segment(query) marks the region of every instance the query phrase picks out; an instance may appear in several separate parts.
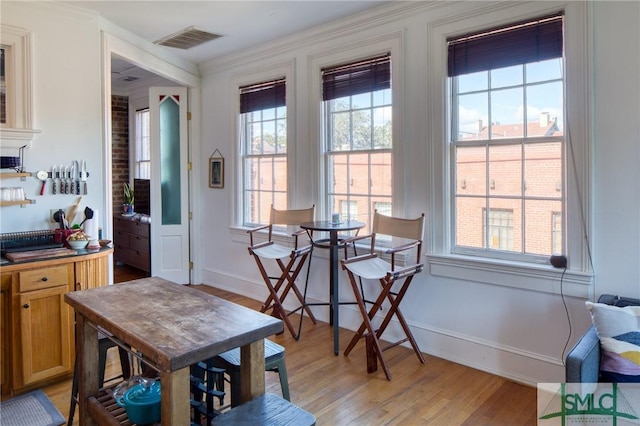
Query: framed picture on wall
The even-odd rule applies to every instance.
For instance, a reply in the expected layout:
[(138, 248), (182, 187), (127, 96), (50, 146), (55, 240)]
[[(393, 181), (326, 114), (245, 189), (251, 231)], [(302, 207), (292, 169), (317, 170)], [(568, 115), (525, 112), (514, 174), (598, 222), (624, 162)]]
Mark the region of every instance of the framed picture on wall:
[(224, 188), (224, 157), (209, 157), (209, 188)]

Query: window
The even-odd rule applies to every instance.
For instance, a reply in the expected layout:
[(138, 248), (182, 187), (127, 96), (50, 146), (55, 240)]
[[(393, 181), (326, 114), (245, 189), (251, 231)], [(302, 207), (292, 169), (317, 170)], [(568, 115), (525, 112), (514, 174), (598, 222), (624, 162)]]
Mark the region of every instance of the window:
[(565, 164), (563, 31), (563, 16), (556, 15), (449, 39), (448, 44), (448, 68), (450, 88), (451, 146), (452, 192), (452, 210), (455, 216), (453, 238), (454, 252), (482, 256), (526, 261), (538, 257), (547, 257), (563, 244), (562, 226), (550, 242), (551, 212), (562, 214), (565, 204), (563, 187)]
[(369, 227), (376, 203), (392, 203), (392, 108), (391, 85), (391, 57), (388, 53), (381, 56), (346, 64), (322, 69), (323, 102), (325, 146), (325, 170), (327, 194), (327, 209), (325, 217), (329, 217), (332, 212), (340, 212), (342, 218), (348, 217), (365, 222)]
[(485, 247), (493, 249), (506, 250), (513, 251), (513, 232), (514, 228), (513, 221), (513, 210), (507, 209), (490, 209), (488, 212), (488, 221), (484, 220), (484, 215), (481, 219), (488, 224), (488, 233), (485, 227), (486, 243)]
[(268, 223), (271, 205), (280, 209), (287, 209), (287, 150), (286, 91), (285, 78), (245, 86), (240, 88), (240, 107), (242, 166), (242, 193), (243, 199), (242, 222), (245, 227)]
[(147, 108), (135, 111), (135, 154), (134, 152), (135, 163), (134, 178), (143, 179), (150, 179), (151, 165), (150, 140), (149, 108)]

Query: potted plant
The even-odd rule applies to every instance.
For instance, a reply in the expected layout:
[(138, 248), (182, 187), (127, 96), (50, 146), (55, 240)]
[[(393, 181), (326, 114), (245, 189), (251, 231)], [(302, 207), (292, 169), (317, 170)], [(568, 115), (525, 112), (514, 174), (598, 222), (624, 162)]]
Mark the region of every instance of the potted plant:
[(130, 215), (134, 213), (134, 191), (132, 187), (128, 183), (124, 183), (123, 186), (124, 201), (123, 206), (123, 214)]

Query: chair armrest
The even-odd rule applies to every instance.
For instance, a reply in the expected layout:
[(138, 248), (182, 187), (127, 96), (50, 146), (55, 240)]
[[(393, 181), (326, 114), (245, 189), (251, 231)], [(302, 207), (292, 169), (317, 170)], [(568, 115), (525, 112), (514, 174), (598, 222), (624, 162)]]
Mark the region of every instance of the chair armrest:
[(265, 229), (269, 229), (269, 231), (268, 240), (271, 241), (271, 225), (264, 225), (245, 231), (249, 234), (250, 238), (250, 246), (254, 246), (253, 240), (253, 236), (255, 232), (261, 231)]
[(347, 269), (345, 265), (361, 261), (366, 260), (377, 257), (377, 255), (373, 253), (369, 253), (371, 254), (358, 255), (360, 256), (353, 257), (349, 259), (343, 259), (341, 262), (343, 269)]
[(354, 253), (357, 254), (355, 251), (355, 242), (367, 239), (371, 239), (371, 245), (369, 253), (374, 253), (375, 238), (375, 234), (366, 234), (368, 235), (355, 236), (347, 238), (341, 241), (341, 243), (344, 247), (344, 256), (346, 260), (348, 257), (348, 249), (349, 245), (354, 244)]
[(565, 368), (566, 372), (566, 383), (597, 383), (599, 376), (600, 354), (600, 343), (594, 327), (592, 326), (587, 331), (569, 352), (567, 356)]
[(417, 246), (420, 244), (420, 241), (414, 241), (409, 243), (395, 247), (392, 248), (387, 250), (386, 251), (387, 254), (392, 254), (397, 252), (404, 251), (408, 250)]

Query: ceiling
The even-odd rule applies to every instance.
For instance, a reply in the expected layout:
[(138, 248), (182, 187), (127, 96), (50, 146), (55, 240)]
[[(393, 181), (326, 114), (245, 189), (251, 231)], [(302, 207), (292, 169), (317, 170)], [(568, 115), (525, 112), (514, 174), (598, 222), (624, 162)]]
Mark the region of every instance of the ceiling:
[[(99, 13), (103, 18), (151, 43), (191, 26), (197, 29), (214, 33), (223, 36), (187, 50), (168, 47), (161, 47), (180, 57), (197, 64), (311, 28), (331, 21), (375, 7), (393, 0), (353, 0), (349, 1), (327, 0), (304, 0), (282, 1), (261, 0), (191, 1), (184, 0), (102, 1), (85, 0), (75, 1), (58, 1), (62, 3)], [(112, 83), (114, 91), (125, 91), (129, 88), (144, 86), (151, 78), (156, 80), (152, 84), (159, 84), (156, 76), (121, 59), (112, 58)]]
[(175, 54), (196, 64), (291, 34), (353, 14), (389, 2), (380, 0), (353, 0), (349, 1), (327, 0), (322, 1), (308, 0), (280, 1), (261, 0), (191, 1), (182, 0), (164, 1), (99, 1), (60, 1), (60, 2), (96, 12), (109, 21), (141, 37), (149, 42), (153, 42), (190, 26), (223, 36), (187, 50), (165, 47)]

